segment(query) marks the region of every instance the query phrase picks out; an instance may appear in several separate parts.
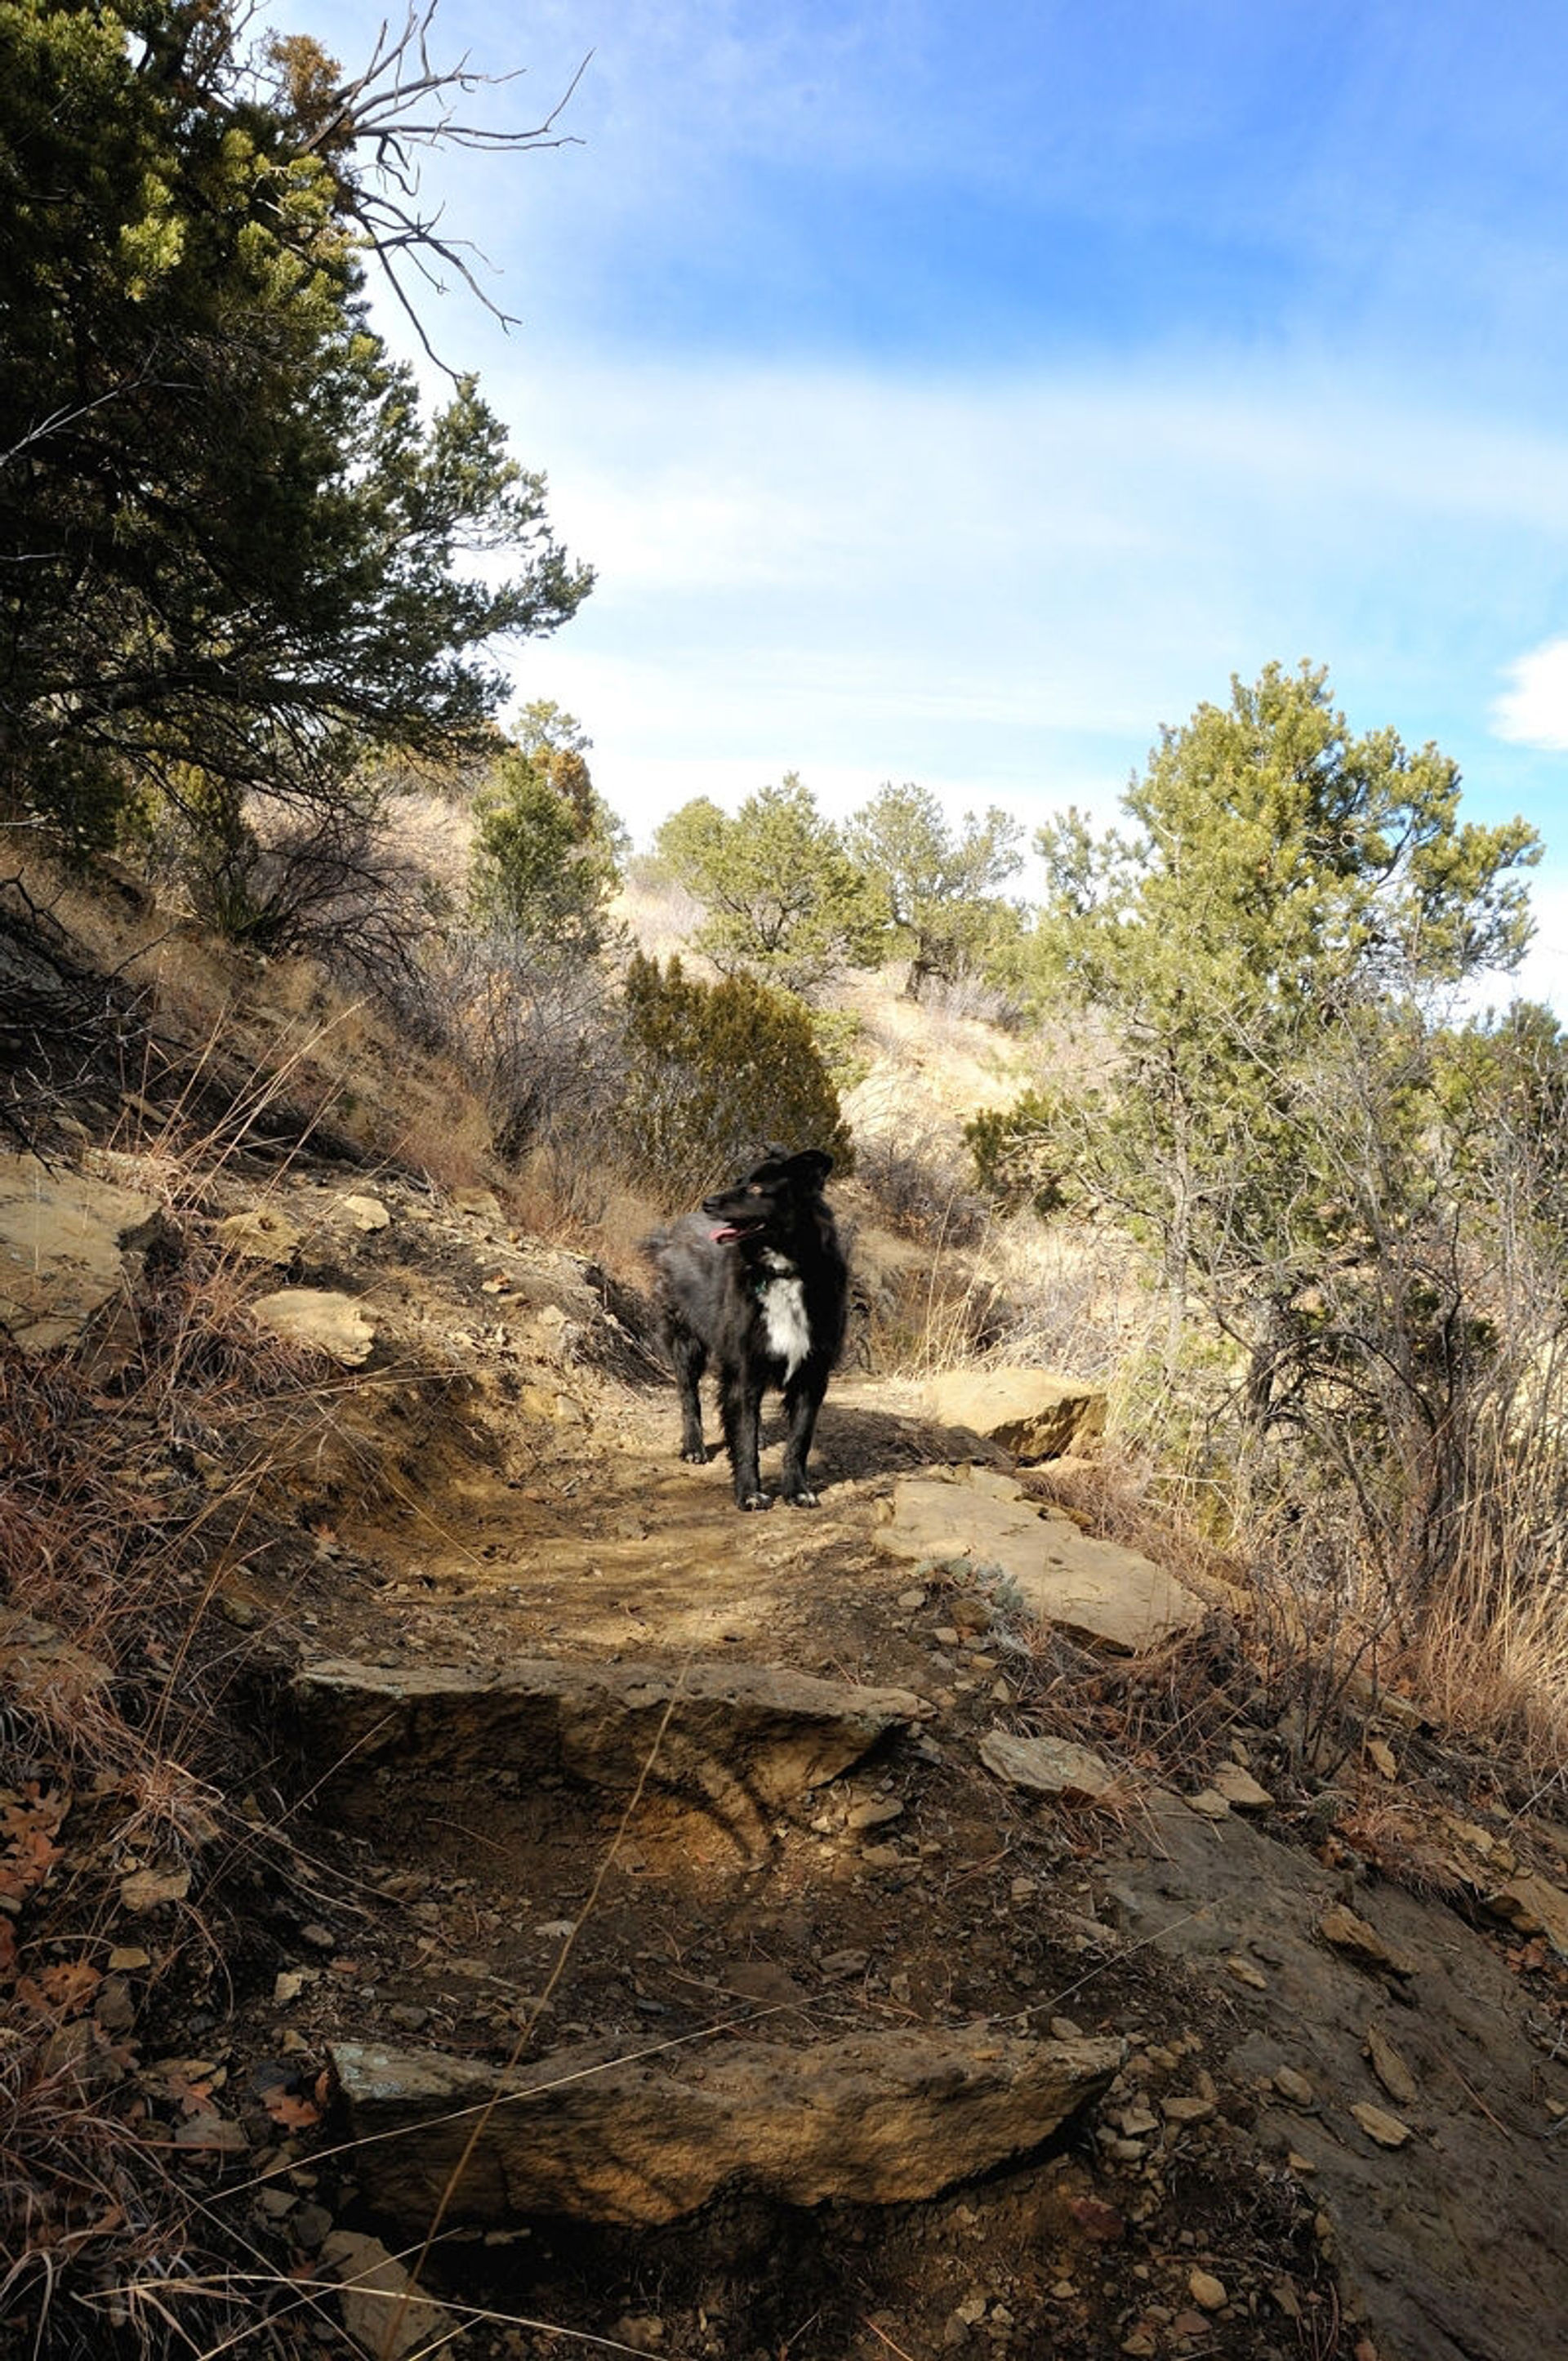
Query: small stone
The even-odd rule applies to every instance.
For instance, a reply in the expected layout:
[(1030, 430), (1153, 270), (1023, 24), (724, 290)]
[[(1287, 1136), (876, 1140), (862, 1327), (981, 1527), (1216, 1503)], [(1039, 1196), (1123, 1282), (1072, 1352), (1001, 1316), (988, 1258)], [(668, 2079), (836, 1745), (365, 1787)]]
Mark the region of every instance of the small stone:
[(899, 1594), (896, 1602), (900, 1609), (907, 1613), (916, 1612), (925, 1605), (927, 1593), (922, 1588), (916, 1588)]
[(1384, 1739), (1373, 1736), (1366, 1741), (1365, 1752), (1382, 1776), (1388, 1781), (1395, 1781), (1398, 1774), (1398, 1765), (1391, 1749)]
[[(1534, 1873), (1517, 1876), (1486, 1899), (1485, 1907), (1525, 1936), (1543, 1935), (1558, 1955), (1568, 1958), (1568, 1894), (1543, 1877)], [(1494, 1850), (1494, 1862), (1500, 1864), (1501, 1847)]]
[(1398, 2118), (1367, 2103), (1357, 2103), (1351, 2107), (1350, 2112), (1362, 2129), (1380, 2147), (1394, 2149), (1403, 2147), (1413, 2136), (1411, 2128)]
[(151, 1956), (142, 1948), (132, 1946), (116, 1946), (110, 1950), (107, 1965), (111, 1971), (129, 1971), (146, 1969), (151, 1965)]
[(1416, 2103), (1419, 2093), (1415, 2079), (1400, 2055), (1376, 2024), (1367, 2025), (1364, 2044), (1365, 2051), (1375, 2075), (1387, 2095), (1400, 2104), (1410, 2105)]
[(360, 2234), (337, 2231), (323, 2241), (323, 2262), (341, 2282), (340, 2305), (344, 2329), (351, 2342), (374, 2361), (410, 2361), (449, 2342), (457, 2325), (451, 2314), (424, 2297), (408, 2272), (378, 2240)]
[(295, 1224), (275, 1209), (263, 1205), (235, 1213), (217, 1224), (215, 1235), (222, 1250), (244, 1259), (265, 1261), (280, 1268), (291, 1264), (302, 1242), (302, 1234)]
[(1188, 2125), (1209, 2119), (1216, 2113), (1215, 2103), (1203, 2097), (1176, 2095), (1163, 2099), (1161, 2103), (1162, 2113), (1168, 2122), (1179, 2125)]
[(360, 1367), (368, 1357), (375, 1342), (376, 1329), (356, 1301), (343, 1292), (305, 1288), (283, 1289), (257, 1300), (250, 1308), (258, 1322), (283, 1341), (316, 1349), (346, 1367)]
[(1094, 1751), (1067, 1741), (1047, 1737), (1023, 1738), (995, 1728), (981, 1738), (979, 1752), (983, 1765), (1010, 1784), (1071, 1803), (1091, 1803), (1102, 1797), (1114, 1784), (1115, 1774), (1109, 1764)]
[(1245, 1812), (1262, 1811), (1272, 1807), (1275, 1799), (1270, 1792), (1258, 1782), (1244, 1765), (1234, 1762), (1220, 1764), (1214, 1773), (1212, 1784), (1213, 1789), (1234, 1809)]
[(494, 1191), (482, 1187), (465, 1187), (455, 1191), (451, 1197), (452, 1207), (457, 1212), (482, 1221), (499, 1222), (503, 1211)]
[(192, 1881), (189, 1870), (161, 1871), (144, 1869), (131, 1872), (121, 1880), (119, 1890), (121, 1901), (125, 1907), (137, 1913), (153, 1909), (165, 1904), (181, 1902), (188, 1896)]
[(1231, 1954), (1224, 1959), (1223, 1965), (1236, 1981), (1254, 1990), (1266, 1991), (1268, 1987), (1268, 1980), (1266, 1974), (1251, 1961), (1238, 1954)]
[(902, 1817), (905, 1807), (899, 1799), (892, 1797), (869, 1799), (852, 1807), (847, 1817), (846, 1827), (852, 1831), (886, 1825)]
[(93, 2004), (93, 2014), (104, 2033), (115, 2036), (127, 2034), (136, 2026), (137, 2011), (130, 1987), (123, 1976), (108, 1975), (100, 1987)]
[(327, 2209), (316, 2202), (304, 2202), (298, 2206), (290, 2219), (290, 2235), (295, 2246), (305, 2251), (315, 2251), (333, 2229), (333, 2216)]
[(1175, 2314), (1168, 2324), (1173, 2336), (1181, 2339), (1190, 2339), (1200, 2336), (1206, 2336), (1210, 2332), (1210, 2323), (1203, 2313), (1194, 2311), (1183, 2311)]
[(389, 1226), (391, 1216), (389, 1208), (378, 1199), (369, 1195), (348, 1194), (336, 1199), (337, 1206), (350, 1220), (355, 1227), (365, 1233), (376, 1232)]
[(279, 1971), (274, 1979), (273, 2000), (275, 2005), (287, 2005), (298, 1999), (305, 1985), (307, 1979), (306, 1971), (301, 1970)]
[(959, 1645), (960, 1641), (960, 1633), (957, 1628), (949, 1625), (936, 1628), (933, 1636), (938, 1643), (945, 1647), (953, 1647)]
[(1274, 2089), (1291, 2104), (1302, 2110), (1315, 2105), (1315, 2096), (1311, 2083), (1306, 2076), (1296, 2070), (1287, 2066), (1277, 2070), (1272, 2078)]
[(1211, 2313), (1221, 2310), (1229, 2300), (1224, 2283), (1210, 2272), (1195, 2268), (1189, 2276), (1188, 2289), (1193, 2301), (1203, 2312)]
[(1408, 1954), (1386, 1941), (1371, 1925), (1343, 1905), (1334, 1905), (1320, 1919), (1318, 1931), (1331, 1945), (1355, 1959), (1360, 1964), (1406, 1979), (1416, 1973), (1417, 1962)]
[(1228, 1817), (1231, 1807), (1224, 1796), (1211, 1786), (1185, 1797), (1190, 1808), (1201, 1816), (1212, 1820), (1219, 1820)]

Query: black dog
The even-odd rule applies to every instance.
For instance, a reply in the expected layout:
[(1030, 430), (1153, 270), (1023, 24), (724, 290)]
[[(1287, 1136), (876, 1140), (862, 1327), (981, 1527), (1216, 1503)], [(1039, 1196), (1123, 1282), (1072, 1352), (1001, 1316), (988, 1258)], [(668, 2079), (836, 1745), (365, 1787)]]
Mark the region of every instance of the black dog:
[(706, 1465), (698, 1383), (711, 1356), (717, 1376), (723, 1428), (740, 1510), (767, 1510), (759, 1473), (760, 1404), (765, 1388), (782, 1389), (788, 1422), (782, 1472), (782, 1497), (793, 1507), (817, 1506), (806, 1472), (817, 1417), (843, 1340), (849, 1277), (831, 1213), (820, 1192), (833, 1159), (817, 1149), (792, 1156), (772, 1148), (753, 1171), (649, 1242), (657, 1275), (656, 1292), (663, 1338), (674, 1365), (683, 1410), (681, 1457)]

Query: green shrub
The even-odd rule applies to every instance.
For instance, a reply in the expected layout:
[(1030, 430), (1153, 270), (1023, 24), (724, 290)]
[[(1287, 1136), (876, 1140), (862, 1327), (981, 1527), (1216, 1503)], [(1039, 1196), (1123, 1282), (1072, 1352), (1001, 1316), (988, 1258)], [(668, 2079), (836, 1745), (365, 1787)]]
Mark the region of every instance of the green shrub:
[(799, 1000), (739, 974), (710, 985), (685, 974), (677, 957), (665, 966), (637, 954), (630, 964), (624, 986), (630, 1071), (620, 1122), (627, 1160), (669, 1203), (681, 1203), (729, 1177), (775, 1141), (794, 1150), (820, 1147), (845, 1170), (852, 1165), (852, 1148), (835, 1089), (815, 1039), (811, 1014)]
[(1059, 1112), (1049, 1094), (1031, 1088), (1009, 1108), (984, 1111), (964, 1126), (964, 1135), (973, 1157), (980, 1189), (1010, 1212), (1029, 1205), (1043, 1219), (1059, 1212), (1068, 1201), (1066, 1149), (1058, 1137)]

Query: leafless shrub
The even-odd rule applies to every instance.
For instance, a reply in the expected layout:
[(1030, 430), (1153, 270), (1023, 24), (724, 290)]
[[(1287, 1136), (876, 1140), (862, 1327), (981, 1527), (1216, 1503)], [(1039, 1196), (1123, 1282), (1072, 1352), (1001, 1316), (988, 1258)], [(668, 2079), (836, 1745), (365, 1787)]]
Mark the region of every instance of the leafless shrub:
[(964, 969), (951, 978), (931, 976), (925, 981), (919, 995), (921, 1006), (933, 1025), (939, 1027), (944, 1019), (982, 1024), (1009, 1034), (1022, 1030), (1028, 1014), (1019, 994), (977, 970)]
[(986, 1234), (990, 1210), (968, 1181), (966, 1156), (948, 1126), (929, 1120), (900, 1131), (882, 1129), (857, 1137), (857, 1175), (872, 1199), (878, 1217), (897, 1234), (931, 1246), (972, 1246)]
[(625, 1048), (619, 1003), (610, 972), (598, 962), (541, 955), (523, 932), (498, 927), (478, 934), (454, 928), (429, 959), (426, 969), (427, 1021), (437, 1026), (471, 1074), (490, 1115), (495, 1150), (510, 1163), (540, 1150), (591, 1170), (598, 1159), (625, 1081)]

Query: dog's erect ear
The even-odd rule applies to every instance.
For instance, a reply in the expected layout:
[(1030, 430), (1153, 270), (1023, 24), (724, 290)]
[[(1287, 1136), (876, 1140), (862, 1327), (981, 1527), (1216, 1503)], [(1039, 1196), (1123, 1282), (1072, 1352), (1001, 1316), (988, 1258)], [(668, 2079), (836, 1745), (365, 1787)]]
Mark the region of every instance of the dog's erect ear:
[(813, 1191), (819, 1191), (833, 1168), (833, 1159), (825, 1152), (816, 1149), (802, 1152), (788, 1159), (788, 1170), (800, 1179), (802, 1185)]

